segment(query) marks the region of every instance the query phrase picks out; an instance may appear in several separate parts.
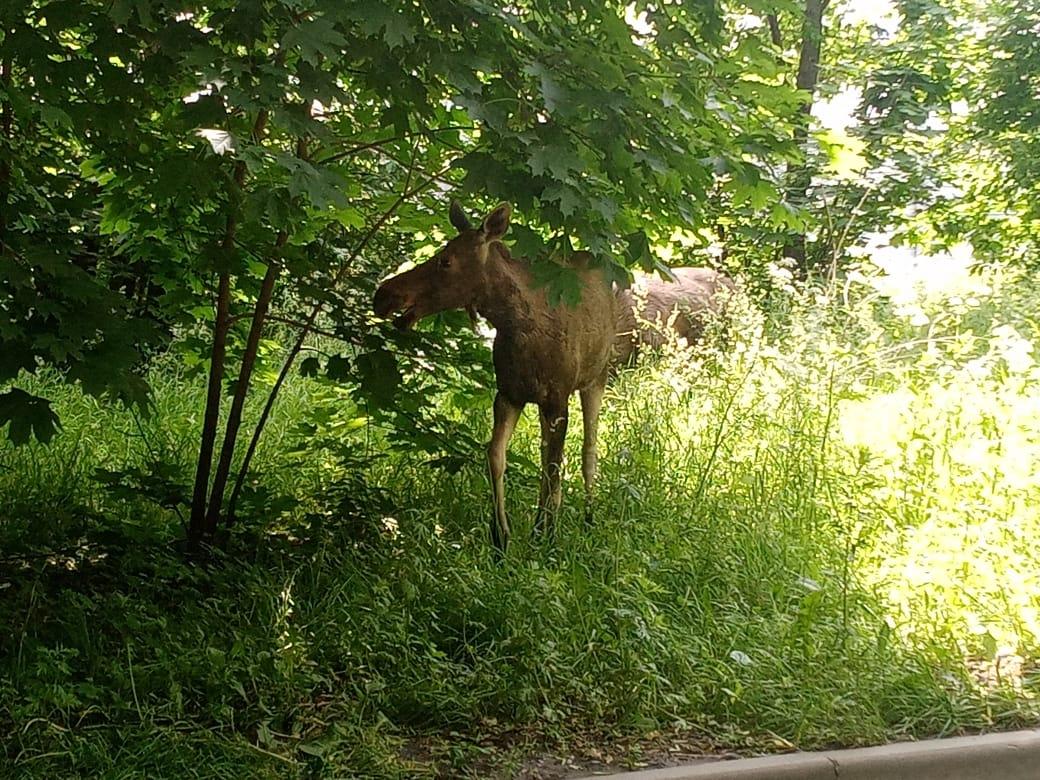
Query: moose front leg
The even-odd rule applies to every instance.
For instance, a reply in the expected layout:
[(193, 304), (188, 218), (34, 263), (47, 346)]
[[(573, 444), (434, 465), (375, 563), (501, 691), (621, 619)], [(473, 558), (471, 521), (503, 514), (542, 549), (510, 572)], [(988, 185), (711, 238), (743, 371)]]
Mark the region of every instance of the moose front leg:
[(506, 513), (504, 476), (508, 444), (522, 411), (522, 406), (516, 406), (499, 392), (495, 398), (493, 410), (494, 414), (494, 421), (492, 437), (487, 449), (489, 469), (492, 486), (493, 504), (493, 512), (490, 527), (491, 541), (500, 554), (505, 552), (509, 537), (509, 527)]
[(561, 405), (547, 404), (540, 407), (540, 415), (542, 438), (542, 463), (541, 486), (539, 501), (534, 529), (535, 533), (541, 533), (547, 528), (551, 531), (561, 503), (562, 495), (561, 483), (564, 446), (568, 422), (568, 412), (566, 402)]

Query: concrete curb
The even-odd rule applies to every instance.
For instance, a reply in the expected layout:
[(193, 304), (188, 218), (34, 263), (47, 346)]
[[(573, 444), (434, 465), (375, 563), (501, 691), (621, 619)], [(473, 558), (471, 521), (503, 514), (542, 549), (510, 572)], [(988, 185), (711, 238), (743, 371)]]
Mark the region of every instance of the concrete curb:
[(1031, 730), (905, 743), (896, 743), (874, 747), (810, 753), (799, 753), (633, 772), (616, 776), (624, 780), (836, 780), (992, 780), (1040, 780), (1040, 730)]

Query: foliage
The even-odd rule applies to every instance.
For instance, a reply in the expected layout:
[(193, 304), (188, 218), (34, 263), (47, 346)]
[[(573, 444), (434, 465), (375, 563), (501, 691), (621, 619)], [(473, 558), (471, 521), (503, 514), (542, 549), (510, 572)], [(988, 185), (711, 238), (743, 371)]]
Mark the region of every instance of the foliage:
[[(486, 481), (475, 453), (453, 473), (414, 449), (394, 447), (394, 427), (314, 415), (315, 400), (339, 389), (318, 378), (293, 377), (257, 462), (271, 493), (231, 544), (232, 559), (187, 568), (164, 542), (178, 515), (144, 498), (99, 489), (90, 474), (161, 462), (191, 470), (201, 387), (163, 363), (153, 369), (157, 414), (140, 426), (49, 379), (67, 425), (51, 444), (4, 449), (0, 488), (14, 503), (0, 525), (8, 561), (3, 620), (17, 628), (3, 640), (0, 709), (8, 759), (28, 772), (180, 774), (203, 754), (216, 774), (412, 776), (423, 773), (509, 774), (530, 750), (561, 750), (591, 732), (599, 743), (668, 727), (732, 748), (850, 744), (1033, 722), (1036, 678), (1036, 499), (1022, 454), (1040, 446), (1033, 399), (1040, 376), (1027, 341), (1037, 293), (1027, 284), (994, 272), (980, 280), (958, 265), (953, 288), (900, 285), (864, 260), (844, 291), (792, 290), (775, 321), (749, 309), (728, 352), (665, 356), (619, 375), (607, 398), (597, 522), (582, 527), (577, 474), (568, 472), (566, 509), (554, 550), (518, 537), (505, 566), (492, 566), (486, 543)], [(537, 422), (522, 421), (509, 471), (513, 516), (522, 529), (537, 489)], [(446, 391), (436, 401), (465, 437), (483, 441), (488, 422)]]
[[(500, 9), (480, 3), (291, 2), (280, 0), (172, 6), (163, 0), (124, 4), (40, 1), (3, 8), (2, 195), (14, 208), (0, 225), (6, 314), (1, 381), (56, 365), (91, 393), (107, 392), (146, 408), (148, 387), (137, 369), (148, 345), (175, 331), (191, 336), (178, 342), (210, 376), (188, 525), (193, 545), (212, 538), (225, 511), (229, 524), (267, 414), (261, 418), (245, 456), (239, 446), (242, 410), (267, 359), (285, 361), (267, 404), (272, 405), (314, 323), (327, 317), (353, 348), (331, 371), (389, 407), (401, 373), (388, 347), (366, 336), (368, 307), (342, 289), (368, 290), (378, 248), (411, 252), (407, 236), (426, 245), (440, 239), (441, 186), (513, 202), (527, 219), (513, 231), (518, 251), (538, 261), (579, 246), (593, 249), (621, 280), (624, 266), (656, 267), (651, 240), (667, 246), (679, 225), (691, 230), (703, 219), (709, 191), (722, 184), (757, 210), (780, 197), (766, 172), (765, 157), (792, 155), (784, 124), (796, 101), (790, 88), (772, 78), (776, 64), (754, 34), (729, 31), (720, 5), (647, 7), (647, 31), (637, 33), (624, 21), (625, 8), (585, 2), (525, 2)], [(19, 440), (29, 431), (46, 438), (55, 427), (45, 400), (20, 393), (4, 395), (5, 419), (31, 415), (33, 423), (7, 426)], [(294, 323), (299, 335), (283, 354), (262, 344), (272, 321)], [(568, 274), (554, 274), (555, 298), (574, 284)], [(226, 379), (235, 375), (225, 416), (221, 410)], [(113, 293), (128, 286), (135, 307)], [(229, 507), (224, 495), (237, 465)], [(144, 330), (142, 315), (163, 326)]]
[(815, 219), (820, 238), (815, 252), (829, 264), (844, 265), (844, 251), (861, 233), (890, 232), (906, 244), (939, 251), (968, 241), (980, 263), (1035, 264), (1036, 250), (1032, 190), (1036, 177), (1030, 174), (1029, 117), (1034, 114), (1035, 97), (1029, 90), (1036, 16), (1030, 4), (987, 3), (970, 0), (894, 1), (887, 16), (880, 7), (872, 14), (852, 2), (833, 7), (824, 55), (821, 97), (859, 102), (847, 123), (817, 128), (815, 138), (824, 159), (818, 164), (813, 186)]
[[(647, 244), (633, 254), (631, 236), (651, 233), (666, 241), (676, 223), (694, 225), (716, 174), (731, 176), (738, 188), (762, 177), (748, 150), (781, 149), (785, 91), (754, 79), (770, 62), (747, 35), (725, 63), (722, 11), (715, 6), (650, 10), (647, 20), (657, 32), (636, 37), (617, 10), (586, 3), (519, 4), (504, 12), (478, 3), (263, 3), (174, 7), (156, 0), (134, 5), (52, 1), (4, 11), (4, 267), (14, 318), (5, 337), (5, 377), (46, 364), (84, 366), (72, 375), (91, 389), (121, 388), (142, 334), (105, 287), (127, 263), (167, 318), (190, 326), (206, 318), (218, 273), (230, 273), (237, 281), (234, 309), (248, 303), (271, 262), (294, 284), (291, 309), (330, 302), (329, 282), (352, 278), (363, 233), (390, 214), (389, 230), (402, 234), (430, 234), (442, 221), (437, 199), (394, 204), (411, 185), (437, 175), (482, 197), (509, 199), (524, 213), (530, 227), (517, 233), (520, 250), (537, 257), (546, 248), (543, 235), (564, 235), (624, 263), (653, 263)], [(41, 295), (54, 302), (50, 310), (36, 311), (29, 298)], [(332, 251), (343, 242), (355, 249), (345, 257)], [(73, 331), (61, 324), (73, 319), (90, 326)], [(139, 379), (132, 399), (142, 401)]]
[[(858, 743), (1036, 722), (1037, 498), (1028, 467), (1038, 446), (1035, 292), (1020, 271), (1036, 265), (1036, 11), (1025, 1), (895, 0), (892, 25), (857, 14), (855, 4), (761, 0), (665, 4), (530, 0), (512, 3), (259, 0), (227, 2), (0, 0), (0, 429), (0, 622), (0, 726), (4, 767), (26, 775), (259, 776), (507, 775), (530, 752), (641, 739), (665, 729), (733, 750)], [(522, 541), (497, 568), (485, 548), (487, 483), (480, 457), (493, 378), (485, 338), (454, 311), (401, 334), (371, 321), (371, 289), (385, 270), (432, 256), (445, 241), (448, 196), (513, 203), (519, 216), (508, 240), (564, 306), (578, 290), (561, 254), (592, 248), (616, 280), (663, 263), (726, 265), (758, 300), (740, 309), (725, 348), (667, 354), (615, 377), (605, 408), (597, 524), (581, 525), (574, 474), (555, 547)], [(537, 424), (523, 420), (510, 455), (510, 509), (521, 533), (537, 488)], [(797, 284), (780, 255), (800, 242), (828, 285)], [(856, 106), (848, 122), (827, 125), (804, 112), (850, 94)], [(914, 276), (918, 249), (950, 250), (944, 264)], [(821, 45), (817, 83), (799, 78), (804, 52)], [(185, 562), (178, 536), (219, 546)]]

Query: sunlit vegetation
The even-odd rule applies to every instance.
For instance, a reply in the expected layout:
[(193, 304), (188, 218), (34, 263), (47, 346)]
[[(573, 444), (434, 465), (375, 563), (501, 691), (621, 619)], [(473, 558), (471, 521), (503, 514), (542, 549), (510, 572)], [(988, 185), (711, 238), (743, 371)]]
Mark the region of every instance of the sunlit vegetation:
[[(335, 421), (273, 429), (257, 470), (286, 504), (234, 538), (228, 551), (237, 561), (185, 569), (166, 540), (177, 535), (178, 513), (159, 510), (140, 487), (98, 486), (97, 468), (134, 474), (159, 457), (175, 475), (190, 469), (199, 388), (167, 364), (152, 369), (159, 414), (148, 420), (127, 419), (75, 392), (52, 387), (72, 435), (3, 452), (0, 485), (13, 510), (5, 527), (4, 551), (21, 554), (26, 523), (72, 543), (65, 549), (8, 563), (21, 583), (4, 600), (4, 710), (10, 755), (45, 777), (71, 770), (93, 775), (130, 765), (142, 775), (187, 772), (208, 754), (215, 774), (328, 772), (414, 775), (452, 766), (508, 773), (538, 748), (563, 750), (580, 736), (679, 730), (729, 748), (863, 743), (1030, 723), (1036, 716), (1038, 500), (1030, 466), (1040, 442), (1035, 403), (1040, 372), (1025, 336), (1035, 293), (1017, 279), (993, 273), (905, 298), (898, 313), (876, 292), (892, 281), (865, 266), (847, 286), (809, 296), (790, 293), (784, 315), (770, 318), (748, 308), (728, 348), (668, 352), (618, 376), (608, 393), (597, 522), (588, 529), (581, 523), (578, 474), (567, 473), (568, 505), (554, 546), (529, 541), (525, 532), (536, 493), (537, 421), (529, 415), (519, 431), (510, 476), (518, 539), (504, 566), (493, 566), (486, 541), (487, 486), (478, 457), (448, 475), (414, 453), (387, 450), (382, 431), (368, 424), (337, 435)], [(320, 385), (299, 377), (287, 388), (283, 418), (306, 420)], [(486, 436), (486, 420), (441, 400), (475, 440)]]
[[(596, 0), (209, 0), (25, 0), (0, 7), (0, 777), (556, 777), (573, 767), (660, 764), (696, 752), (752, 753), (930, 737), (1035, 724), (1040, 716), (1040, 378), (1034, 274), (1040, 262), (1040, 11), (1026, 0), (778, 0), (606, 3)], [(373, 290), (389, 272), (433, 258), (451, 236), (450, 199), (478, 215), (511, 204), (508, 246), (555, 305), (582, 298), (572, 253), (585, 249), (616, 285), (675, 266), (708, 266), (737, 280), (727, 313), (696, 346), (673, 341), (612, 376), (604, 406), (593, 524), (583, 523), (578, 406), (572, 410), (562, 510), (555, 536), (531, 536), (540, 465), (538, 417), (527, 412), (510, 447), (507, 492), (514, 539), (501, 561), (488, 544), (489, 492), (485, 455), (495, 383), (487, 322), (462, 310), (435, 314), (405, 333), (373, 315)]]

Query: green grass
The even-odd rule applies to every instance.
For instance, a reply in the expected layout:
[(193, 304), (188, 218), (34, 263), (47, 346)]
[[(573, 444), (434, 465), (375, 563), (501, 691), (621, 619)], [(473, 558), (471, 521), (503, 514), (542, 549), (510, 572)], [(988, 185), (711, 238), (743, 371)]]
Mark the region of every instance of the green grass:
[[(554, 544), (528, 538), (537, 484), (537, 420), (529, 412), (515, 437), (507, 480), (515, 540), (503, 565), (495, 565), (487, 545), (488, 489), (480, 453), (457, 475), (438, 471), (412, 452), (388, 449), (379, 430), (299, 432), (297, 426), (329, 392), (308, 379), (290, 383), (257, 460), (256, 471), (270, 496), (231, 539), (227, 556), (189, 567), (174, 544), (181, 520), (129, 488), (108, 491), (93, 478), (95, 470), (163, 463), (168, 477), (188, 480), (202, 391), (165, 360), (153, 372), (157, 409), (150, 419), (138, 419), (50, 382), (66, 429), (50, 446), (0, 450), (0, 595), (0, 730), (7, 769), (22, 776), (158, 777), (375, 776), (509, 772), (526, 752), (677, 728), (736, 750), (859, 744), (1036, 723), (1040, 498), (1029, 468), (1040, 442), (1036, 401), (1040, 373), (1005, 324), (1029, 334), (1022, 288), (1007, 284), (931, 333), (922, 333), (864, 296), (848, 308), (791, 297), (786, 317), (768, 325), (749, 312), (734, 346), (724, 355), (669, 354), (619, 376), (610, 389), (603, 418), (602, 467), (594, 526), (582, 524), (576, 414), (568, 449), (565, 505)], [(469, 435), (486, 436), (486, 422), (467, 422), (461, 409), (456, 416)]]

